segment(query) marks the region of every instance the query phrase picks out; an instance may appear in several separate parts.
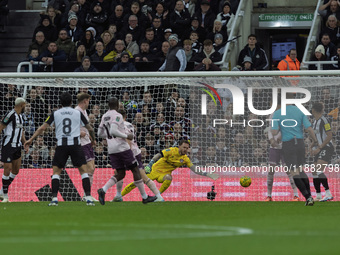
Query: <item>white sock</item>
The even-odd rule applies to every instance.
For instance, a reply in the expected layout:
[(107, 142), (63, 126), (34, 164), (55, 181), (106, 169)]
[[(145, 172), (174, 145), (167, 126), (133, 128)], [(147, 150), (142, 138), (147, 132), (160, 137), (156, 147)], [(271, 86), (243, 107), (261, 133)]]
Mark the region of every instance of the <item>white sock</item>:
[(121, 197), (122, 195), (121, 194), (123, 186), (123, 179), (121, 180), (118, 182), (117, 181), (116, 187), (117, 191), (116, 196)]
[(149, 188), (156, 196), (159, 195), (160, 195), (160, 193), (156, 186), (156, 184), (150, 179), (148, 179), (145, 184), (149, 187)]
[(330, 190), (329, 189), (325, 191), (327, 197), (332, 197)]
[(15, 179), (16, 175), (11, 172), (10, 173), (9, 177), (13, 179)]
[(109, 188), (113, 186), (117, 183), (117, 180), (113, 175), (104, 186), (102, 189), (103, 189), (105, 193), (106, 193)]
[(316, 193), (317, 196), (316, 197), (321, 199), (322, 197), (321, 193)]
[(145, 191), (144, 187), (144, 183), (142, 179), (139, 180), (135, 181), (134, 182), (135, 186), (138, 188), (143, 199), (146, 199), (148, 197)]
[(58, 201), (57, 197), (53, 197), (52, 200), (53, 201)]

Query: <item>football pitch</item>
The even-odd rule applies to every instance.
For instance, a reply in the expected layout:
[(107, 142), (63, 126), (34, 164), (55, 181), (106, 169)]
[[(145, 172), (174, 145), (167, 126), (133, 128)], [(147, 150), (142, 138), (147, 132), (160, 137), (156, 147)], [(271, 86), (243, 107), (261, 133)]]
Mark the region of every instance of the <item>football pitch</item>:
[(46, 202), (10, 203), (0, 204), (0, 248), (2, 254), (126, 254), (264, 254), (338, 254), (337, 242), (340, 238), (340, 202), (315, 203), (314, 207), (306, 207), (303, 202), (176, 202), (152, 203), (144, 205), (140, 202), (106, 203), (105, 207), (97, 203), (94, 207), (87, 206), (82, 202), (60, 202), (58, 207), (48, 207)]

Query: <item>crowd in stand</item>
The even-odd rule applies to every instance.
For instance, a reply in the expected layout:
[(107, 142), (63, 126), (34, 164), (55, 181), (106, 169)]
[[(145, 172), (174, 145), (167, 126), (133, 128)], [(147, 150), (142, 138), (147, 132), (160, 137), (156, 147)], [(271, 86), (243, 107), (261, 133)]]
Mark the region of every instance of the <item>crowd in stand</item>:
[[(88, 0), (69, 1), (51, 0), (46, 11), (40, 14), (41, 18), (39, 24), (34, 30), (32, 41), (27, 53), (27, 61), (42, 61), (47, 67), (36, 66), (33, 71), (49, 71), (54, 63), (69, 61), (83, 62), (85, 56), (88, 56), (91, 62), (112, 62), (112, 71), (134, 71), (134, 64), (138, 62), (152, 62), (153, 71), (185, 71), (188, 62), (193, 62), (196, 70), (221, 70), (213, 63), (221, 61), (224, 51), (224, 47), (227, 41), (239, 2), (238, 0), (221, 0), (217, 1), (199, 0)], [(132, 65), (113, 68), (117, 64), (122, 62), (121, 57), (123, 53), (128, 53), (129, 61)]]

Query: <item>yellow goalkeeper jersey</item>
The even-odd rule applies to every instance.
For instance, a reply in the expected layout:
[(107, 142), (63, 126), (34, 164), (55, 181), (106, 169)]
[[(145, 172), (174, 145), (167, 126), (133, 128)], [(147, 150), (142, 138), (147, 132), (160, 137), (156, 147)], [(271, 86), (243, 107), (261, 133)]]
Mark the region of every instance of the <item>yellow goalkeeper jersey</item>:
[(156, 162), (152, 167), (152, 170), (156, 170), (157, 172), (164, 173), (170, 173), (177, 168), (182, 166), (185, 165), (190, 168), (193, 165), (187, 155), (180, 155), (177, 147), (172, 147), (162, 151), (163, 157)]

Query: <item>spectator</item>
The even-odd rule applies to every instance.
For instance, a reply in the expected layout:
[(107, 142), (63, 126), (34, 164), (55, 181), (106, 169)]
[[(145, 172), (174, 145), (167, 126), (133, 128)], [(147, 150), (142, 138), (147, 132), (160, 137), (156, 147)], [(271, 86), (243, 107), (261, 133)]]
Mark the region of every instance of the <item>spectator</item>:
[[(32, 71), (35, 72), (39, 71), (39, 67), (36, 63), (35, 65), (34, 62), (38, 61), (39, 54), (38, 49), (34, 49), (34, 47), (31, 51), (31, 52), (28, 57), (28, 61), (32, 64)], [(27, 66), (25, 69), (26, 73), (27, 71), (28, 73), (29, 69)]]
[(339, 99), (331, 96), (331, 92), (330, 88), (327, 87), (322, 89), (322, 92), (320, 100), (324, 105), (324, 111), (326, 114), (330, 113), (330, 112), (338, 107)]
[[(134, 15), (137, 19), (137, 22), (133, 24), (138, 24), (140, 27), (140, 32), (144, 31), (145, 28), (150, 26), (150, 22), (148, 18), (141, 12), (140, 3), (137, 1), (133, 1), (131, 5), (129, 13), (125, 15), (124, 20), (125, 25), (129, 21), (130, 17)], [(140, 37), (139, 37), (134, 34), (133, 33), (135, 41), (138, 41), (142, 38)], [(123, 39), (126, 33), (125, 33), (123, 37), (122, 37)], [(131, 27), (130, 21), (129, 24)], [(141, 34), (140, 35), (141, 37)]]
[(165, 9), (165, 8), (162, 2), (158, 2), (155, 7), (152, 13), (148, 15), (150, 22), (155, 20), (155, 18), (157, 18), (157, 23), (159, 18), (159, 26), (165, 27), (169, 27), (170, 24), (169, 19), (169, 11)]
[(196, 2), (195, 0), (183, 0), (183, 2), (185, 6), (185, 7), (188, 11), (191, 17), (193, 16), (195, 12)]
[(201, 1), (201, 2), (199, 11), (195, 13), (195, 16), (198, 16), (202, 29), (203, 27), (206, 33), (210, 32), (213, 28), (214, 24), (214, 20), (216, 19), (216, 15), (212, 10), (210, 7), (210, 2), (206, 0)]
[(106, 10), (109, 10), (102, 7), (102, 3), (98, 2), (97, 1), (89, 13), (88, 12), (85, 21), (86, 25), (94, 28), (99, 35), (103, 33), (108, 24), (108, 16)]
[(135, 55), (134, 54), (135, 62), (153, 62), (155, 58), (153, 53), (150, 50), (150, 46), (148, 41), (142, 41), (140, 47), (140, 53)]
[(36, 148), (33, 149), (23, 161), (23, 167), (26, 168), (35, 168), (33, 169), (42, 168), (47, 168), (48, 166), (48, 159), (46, 160), (44, 160), (41, 156), (39, 152)]
[(114, 11), (109, 18), (109, 23), (111, 24), (115, 24), (117, 29), (117, 33), (121, 33), (120, 32), (124, 26), (124, 10), (122, 5), (118, 4), (117, 6), (116, 4)]
[(34, 116), (33, 112), (31, 110), (31, 105), (30, 103), (26, 103), (25, 110), (23, 114), (23, 121), (24, 119), (23, 125), (25, 129), (25, 136), (27, 140), (33, 135), (36, 129), (35, 127)]
[(196, 52), (192, 50), (192, 41), (187, 39), (188, 40), (184, 40), (183, 45), (183, 46), (185, 53), (187, 62), (194, 62), (191, 60), (196, 54)]
[(49, 0), (48, 5), (53, 7), (53, 8), (58, 10), (62, 13), (63, 13), (70, 8), (70, 2), (67, 0)]
[(139, 20), (136, 15), (130, 15), (130, 17), (128, 19), (128, 25), (127, 25), (124, 27), (122, 29), (120, 33), (119, 38), (121, 39), (125, 38), (125, 35), (129, 33), (133, 35), (133, 39), (138, 42), (141, 40), (143, 30), (141, 28)]
[(139, 54), (139, 47), (137, 43), (133, 39), (133, 35), (129, 33), (127, 35), (126, 33), (125, 40), (125, 44), (127, 45), (126, 48), (133, 56), (137, 54)]
[(229, 155), (223, 165), (226, 166), (232, 166), (239, 167), (243, 166), (243, 159), (242, 159), (240, 154), (237, 149), (233, 145), (230, 149)]
[(166, 58), (168, 51), (170, 47), (170, 45), (168, 41), (164, 41), (162, 44), (161, 51), (156, 53), (155, 56), (155, 61), (157, 68), (158, 70), (159, 68), (164, 62)]
[(333, 44), (336, 45), (340, 42), (340, 31), (339, 22), (336, 17), (335, 15), (330, 15), (327, 20), (325, 28), (324, 28), (320, 34), (320, 35), (327, 34), (330, 36), (330, 39)]
[(78, 24), (82, 27), (84, 27), (85, 22), (84, 24), (83, 20), (80, 20), (78, 14), (79, 16), (79, 6), (77, 1), (71, 1), (69, 5), (69, 8), (65, 8), (67, 9), (63, 12), (62, 19), (61, 23), (63, 27), (66, 23), (67, 23), (70, 16), (72, 15), (76, 15), (78, 18)]
[(251, 143), (245, 139), (244, 134), (240, 131), (235, 134), (234, 141), (234, 145), (238, 152), (240, 153), (243, 163), (249, 163), (252, 154), (253, 148)]
[(177, 89), (173, 88), (168, 98), (167, 97), (166, 106), (166, 110), (171, 116), (173, 119), (173, 114), (175, 111), (177, 104), (177, 103), (179, 96)]
[(121, 53), (126, 52), (127, 52), (132, 60), (133, 56), (129, 51), (125, 49), (125, 45), (124, 41), (119, 39), (115, 42), (115, 46), (114, 50), (113, 50), (104, 57), (104, 62), (118, 62), (120, 61)]
[[(226, 29), (226, 30), (229, 35), (231, 31), (231, 27), (233, 23), (235, 16), (232, 12), (231, 9), (231, 4), (227, 1), (225, 1), (222, 8), (222, 13), (221, 11), (218, 15), (217, 13), (217, 19), (221, 21), (222, 23), (222, 27)], [(228, 38), (224, 38), (225, 40)]]
[(152, 25), (151, 26), (154, 32), (155, 39), (158, 41), (163, 41), (164, 39), (164, 35), (163, 28), (161, 27), (165, 27), (161, 25), (161, 18), (157, 17), (154, 17), (152, 21)]
[[(322, 45), (318, 45), (315, 50), (314, 54), (311, 58), (311, 61), (326, 61), (325, 50), (323, 46)], [(318, 69), (317, 65), (309, 65), (308, 69), (311, 70), (318, 70)], [(322, 65), (324, 64), (320, 65), (320, 70), (327, 70), (328, 65)]]
[(168, 28), (164, 30), (164, 36), (163, 41), (169, 41), (169, 38), (172, 33), (172, 29), (170, 28)]
[(47, 67), (50, 66), (50, 67), (56, 62), (62, 62), (66, 61), (67, 57), (64, 51), (62, 50), (58, 50), (58, 48), (55, 42), (50, 42), (46, 51), (45, 51), (38, 57), (38, 61), (40, 61), (44, 62)]
[(154, 30), (151, 28), (147, 28), (145, 31), (145, 40), (149, 43), (150, 47), (150, 52), (155, 53), (159, 52), (161, 48), (162, 41), (155, 38)]
[(137, 143), (140, 144), (142, 145), (140, 146), (144, 146), (145, 138), (146, 134), (150, 129), (149, 123), (147, 119), (144, 118), (142, 113), (141, 112), (137, 112), (134, 119), (133, 124), (137, 125), (136, 126), (136, 133)]
[(75, 48), (75, 45), (73, 41), (68, 37), (67, 30), (65, 29), (61, 29), (59, 32), (59, 37), (57, 41), (56, 40), (56, 44), (59, 50), (63, 50), (66, 54), (67, 58), (68, 59), (70, 55), (74, 52)]
[(53, 26), (51, 21), (48, 15), (45, 15), (41, 14), (40, 16), (41, 18), (39, 23), (40, 25), (35, 28), (32, 41), (36, 40), (35, 39), (35, 34), (36, 36), (37, 32), (42, 31), (44, 34), (47, 41), (56, 41), (58, 36), (58, 32), (56, 28), (56, 27)]
[(85, 33), (83, 37), (80, 41), (81, 44), (85, 46), (86, 51), (86, 55), (92, 55), (94, 52), (95, 46), (95, 42), (94, 38), (96, 34), (95, 30), (91, 30), (94, 28), (88, 28), (85, 32)]
[(216, 163), (220, 166), (222, 166), (226, 159), (226, 155), (228, 154), (229, 150), (229, 149), (226, 144), (226, 140), (224, 139), (221, 139), (217, 140), (215, 148), (216, 152), (217, 159)]
[(337, 64), (333, 64), (333, 69), (340, 69), (340, 64), (339, 66), (340, 58), (340, 44), (338, 44), (337, 47), (337, 54), (331, 57), (331, 61), (338, 61), (338, 62)]
[(96, 43), (95, 50), (96, 50), (94, 54), (92, 54), (90, 58), (92, 60), (90, 61), (97, 62), (103, 62), (103, 60), (106, 54), (104, 53), (106, 53), (104, 49), (103, 42), (99, 41)]
[(81, 66), (76, 68), (74, 71), (75, 72), (98, 72), (98, 71), (92, 64), (91, 66), (91, 62), (90, 57), (86, 56), (85, 55), (82, 59), (81, 64)]
[(289, 53), (288, 54), (285, 59), (281, 60), (278, 65), (277, 67), (280, 71), (284, 71), (286, 70), (290, 71), (295, 70), (300, 70), (300, 63), (298, 59), (297, 58), (297, 53), (296, 49), (290, 49)]
[(208, 39), (207, 38), (204, 42), (204, 47), (203, 51), (195, 55), (195, 56), (192, 60), (198, 63), (199, 63), (195, 68), (196, 71), (221, 71), (221, 69), (214, 63), (221, 61), (222, 59), (222, 55), (214, 50), (212, 41)]
[(242, 63), (242, 66), (238, 66), (232, 69), (234, 70), (231, 71), (253, 71), (252, 65), (252, 61), (250, 57), (249, 56), (245, 56), (245, 57)]
[(81, 61), (85, 55), (86, 57), (87, 55), (87, 54), (85, 46), (82, 42), (79, 42), (77, 46), (77, 50), (72, 54), (71, 55), (69, 59), (69, 61), (72, 61), (81, 62)]
[(0, 99), (2, 103), (0, 105), (0, 110), (1, 116), (4, 116), (8, 110), (9, 109), (14, 106), (15, 99), (18, 97), (22, 97), (21, 93), (20, 92), (17, 88), (16, 85), (10, 84), (4, 84), (0, 83), (1, 92), (0, 95)]
[(50, 42), (46, 41), (46, 40), (43, 32), (39, 31), (35, 34), (35, 39), (29, 46), (28, 52), (27, 54), (27, 58), (31, 52), (32, 49), (38, 49), (38, 51), (39, 55), (45, 51), (47, 50), (48, 44)]
[(184, 132), (186, 132), (189, 136), (190, 129), (192, 125), (192, 123), (191, 119), (185, 117), (185, 111), (183, 107), (177, 106), (175, 109), (174, 120), (170, 122), (170, 126), (173, 127), (176, 123), (180, 123)]
[(57, 9), (56, 9), (52, 6), (48, 6), (46, 10), (46, 13), (43, 14), (48, 15), (51, 21), (51, 24), (57, 28), (57, 32), (58, 31), (62, 28), (62, 24), (61, 23), (62, 19), (61, 12)]
[(123, 104), (125, 111), (126, 109), (127, 115), (127, 120), (130, 122), (132, 122), (134, 115), (137, 112), (138, 104), (131, 96), (130, 98), (130, 93), (128, 90), (124, 90), (123, 93), (121, 103)]
[(164, 134), (170, 132), (171, 128), (168, 121), (165, 121), (165, 117), (164, 113), (159, 113), (157, 114), (156, 123), (151, 125), (150, 128), (151, 132), (152, 130), (153, 132), (157, 125), (159, 127), (161, 132)]
[(266, 70), (268, 67), (268, 61), (267, 56), (265, 52), (257, 43), (257, 39), (256, 35), (252, 34), (248, 36), (248, 44), (241, 51), (239, 55), (238, 62), (236, 63), (241, 66), (245, 56), (247, 55), (247, 56), (251, 57), (253, 64), (254, 71), (255, 70)]
[(339, 5), (337, 0), (329, 0), (328, 2), (320, 6), (318, 11), (321, 16), (323, 17), (324, 21), (325, 24), (327, 20), (330, 15), (334, 15), (336, 16), (338, 20), (340, 20), (340, 16)]
[(102, 43), (103, 41), (104, 51), (107, 52), (111, 52), (114, 48), (114, 43), (115, 43), (114, 41), (113, 34), (112, 34), (107, 30), (105, 30), (101, 35)]
[(41, 96), (37, 94), (37, 90), (33, 88), (33, 89), (30, 90), (28, 99), (26, 100), (30, 103), (32, 112), (34, 113), (34, 123), (36, 126), (37, 129), (46, 119), (48, 115), (49, 108), (48, 104), (45, 99)]
[(124, 52), (121, 54), (120, 61), (112, 67), (111, 72), (137, 72), (137, 70), (133, 63), (129, 62), (130, 54), (126, 52)]
[(68, 24), (66, 27), (66, 28), (68, 35), (74, 43), (78, 42), (79, 41), (83, 38), (84, 34), (84, 33), (81, 27), (79, 26), (78, 25), (78, 17), (74, 14), (73, 14), (68, 17)]
[(110, 24), (108, 28), (108, 31), (112, 34), (113, 38), (116, 38), (117, 36), (117, 26), (114, 24)]
[[(187, 62), (186, 59), (184, 50), (179, 46), (178, 45), (179, 38), (176, 34), (172, 34), (169, 38), (170, 49), (168, 51), (166, 59), (163, 64), (159, 69), (161, 71), (185, 71)], [(177, 1), (178, 4), (181, 1)]]
[(6, 32), (5, 28), (6, 18), (9, 12), (9, 8), (7, 7), (8, 1), (9, 0), (1, 0), (0, 3), (0, 31), (1, 33), (5, 33)]
[(253, 153), (252, 155), (250, 164), (253, 166), (263, 166), (267, 164), (267, 160), (264, 155), (262, 148), (258, 147), (256, 148), (254, 148)]
[(192, 44), (191, 46), (192, 50), (196, 53), (198, 53), (202, 51), (202, 48), (203, 46), (201, 42), (199, 42), (199, 36), (197, 32), (195, 31), (191, 31), (190, 35), (190, 39)]
[(216, 34), (221, 34), (223, 37), (223, 42), (226, 42), (228, 38), (227, 32), (225, 28), (222, 26), (222, 22), (220, 20), (216, 19), (214, 22), (213, 31), (208, 34), (207, 38), (213, 41)]
[(204, 43), (202, 42), (206, 39), (206, 35), (207, 35), (204, 29), (200, 26), (200, 22), (198, 17), (194, 15), (191, 19), (191, 25), (189, 29), (188, 29), (186, 33), (185, 38), (186, 39), (190, 38), (190, 36), (191, 32), (195, 31), (197, 33), (200, 43)]
[(321, 38), (321, 44), (324, 46), (325, 50), (325, 55), (327, 60), (330, 60), (332, 56), (336, 55), (336, 46), (331, 42), (329, 34), (323, 34)]
[(216, 35), (215, 33), (214, 40), (214, 44), (213, 44), (215, 51), (219, 52), (222, 56), (224, 54), (225, 50), (226, 42), (223, 42), (223, 38), (222, 34), (217, 33)]
[(185, 9), (184, 5), (182, 0), (177, 0), (176, 3), (174, 11), (171, 12), (170, 17), (170, 26), (173, 30), (178, 36), (181, 40), (185, 40), (186, 31), (190, 28), (190, 24), (191, 20), (190, 19), (190, 15), (187, 9)]

